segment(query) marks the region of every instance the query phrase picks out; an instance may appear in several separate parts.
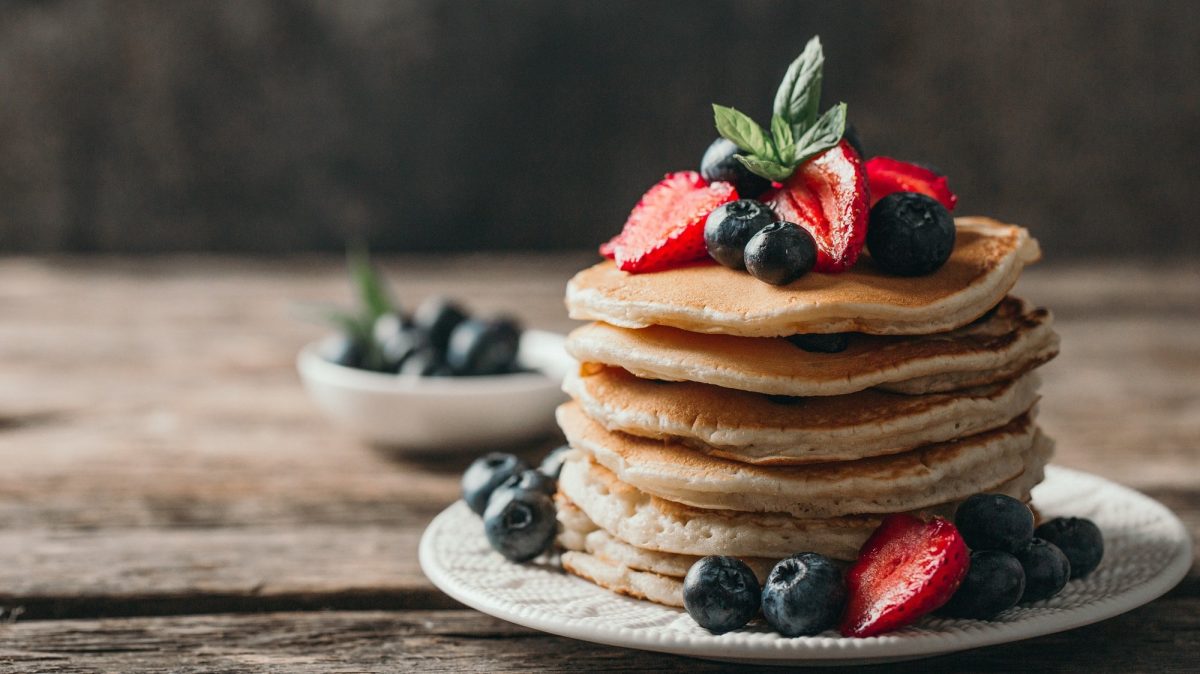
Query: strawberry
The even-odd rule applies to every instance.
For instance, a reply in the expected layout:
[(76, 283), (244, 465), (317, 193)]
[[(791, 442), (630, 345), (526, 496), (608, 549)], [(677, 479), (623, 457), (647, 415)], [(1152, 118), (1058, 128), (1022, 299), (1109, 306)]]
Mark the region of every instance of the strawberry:
[(777, 190), (764, 196), (781, 220), (792, 222), (806, 229), (817, 243), (818, 254), (815, 271), (827, 273), (839, 273), (853, 266), (864, 244), (869, 212), (867, 179), (861, 160), (850, 144), (843, 139), (837, 145), (807, 161)]
[(937, 200), (949, 211), (954, 211), (958, 198), (948, 187), (947, 178), (921, 166), (882, 156), (876, 156), (866, 162), (866, 170), (869, 182), (872, 207), (878, 201), (889, 194), (900, 191), (921, 193)]
[(601, 255), (615, 259), (619, 270), (636, 273), (659, 271), (708, 258), (704, 235), (706, 217), (718, 206), (739, 199), (732, 184), (721, 182), (708, 183), (695, 171), (671, 173), (644, 194), (629, 216), (620, 234), (600, 247)]
[(848, 603), (839, 629), (844, 636), (867, 637), (898, 629), (939, 608), (949, 600), (966, 575), (969, 564), (969, 550), (955, 526), (940, 516), (927, 522), (907, 513), (887, 516), (860, 550), (858, 559), (847, 573)]

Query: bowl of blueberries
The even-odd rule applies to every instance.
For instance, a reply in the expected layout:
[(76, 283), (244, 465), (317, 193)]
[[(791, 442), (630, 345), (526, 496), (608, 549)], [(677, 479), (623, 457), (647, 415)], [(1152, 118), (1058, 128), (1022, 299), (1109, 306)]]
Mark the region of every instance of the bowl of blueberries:
[(473, 316), (462, 303), (443, 297), (428, 297), (409, 314), (393, 301), (383, 279), (364, 258), (351, 258), (351, 272), (361, 302), (358, 310), (319, 309), (319, 318), (336, 326), (339, 332), (305, 346), (298, 356), (297, 367), (307, 392), (328, 417), (370, 443), (397, 449), (423, 450), (472, 449), (484, 444), (505, 445), (547, 436), (554, 430), (553, 410), (563, 399), (561, 379), (574, 364), (563, 348), (563, 336), (549, 332), (525, 329), (511, 316)]

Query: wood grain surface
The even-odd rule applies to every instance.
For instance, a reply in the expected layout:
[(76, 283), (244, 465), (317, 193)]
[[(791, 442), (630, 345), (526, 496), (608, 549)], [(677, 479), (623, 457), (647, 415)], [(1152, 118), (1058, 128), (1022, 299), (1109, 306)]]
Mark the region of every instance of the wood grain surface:
[[(296, 351), (324, 329), (294, 319), (296, 301), (349, 302), (350, 294), (337, 257), (264, 259), (170, 257), (143, 259), (0, 259), (0, 551), (0, 604), (11, 624), (0, 625), (0, 671), (199, 671), (207, 669), (343, 672), (406, 669), (504, 671), (567, 668), (709, 671), (717, 666), (685, 659), (598, 647), (530, 632), (461, 608), (430, 585), (416, 565), (416, 543), (426, 522), (457, 496), (458, 478), (469, 454), (413, 459), (362, 444), (320, 418), (300, 387), (293, 363)], [(1107, 266), (1035, 267), (1022, 282), (1019, 292), (1054, 309), (1063, 339), (1063, 355), (1046, 368), (1041, 420), (1059, 442), (1058, 463), (1097, 473), (1147, 492), (1176, 510), (1196, 537), (1200, 520), (1200, 266)], [(1195, 569), (1166, 599), (1100, 625), (1027, 642), (942, 658), (896, 671), (1045, 669), (1051, 671), (1195, 670), (1200, 661), (1200, 572)], [(511, 310), (535, 328), (570, 329), (560, 301), (564, 282), (589, 255), (390, 258), (383, 263), (407, 305), (435, 292), (461, 297), (480, 312)], [(549, 438), (523, 449), (532, 458), (556, 442)]]

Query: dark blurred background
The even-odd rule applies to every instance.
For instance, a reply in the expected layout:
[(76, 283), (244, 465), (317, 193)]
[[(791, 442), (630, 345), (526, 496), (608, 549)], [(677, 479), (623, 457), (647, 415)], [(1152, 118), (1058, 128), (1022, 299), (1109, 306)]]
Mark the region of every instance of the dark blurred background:
[(640, 193), (666, 171), (693, 168), (714, 134), (709, 104), (721, 101), (764, 119), (781, 73), (812, 34), (821, 34), (827, 57), (824, 106), (845, 99), (868, 152), (933, 163), (949, 174), (964, 213), (984, 213), (1031, 226), (1052, 257), (1200, 254), (1196, 199), (1200, 144), (1200, 4), (1191, 0), (1148, 2), (871, 2), (423, 1), (208, 0), (191, 2), (61, 0), (0, 3), (0, 252), (287, 251), (341, 249), (348, 238), (364, 238), (378, 251), (591, 247), (617, 230)]

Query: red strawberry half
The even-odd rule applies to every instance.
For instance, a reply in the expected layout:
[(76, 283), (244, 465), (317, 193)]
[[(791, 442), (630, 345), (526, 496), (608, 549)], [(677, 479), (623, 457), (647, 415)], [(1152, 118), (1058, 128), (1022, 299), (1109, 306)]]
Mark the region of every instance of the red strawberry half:
[(621, 233), (600, 247), (601, 254), (614, 259), (619, 269), (635, 273), (659, 271), (708, 258), (703, 232), (706, 218), (717, 206), (739, 199), (736, 191), (730, 183), (716, 182), (710, 185), (696, 172), (687, 171), (669, 174), (644, 194), (629, 216)]
[(846, 140), (842, 140), (838, 145), (807, 161), (774, 193), (765, 196), (780, 219), (803, 226), (816, 240), (818, 254), (815, 271), (827, 273), (838, 273), (853, 266), (864, 244), (869, 211), (867, 182), (861, 159)]
[(858, 559), (847, 573), (848, 603), (839, 629), (844, 636), (868, 637), (904, 627), (945, 604), (961, 583), (969, 567), (969, 551), (957, 529), (948, 521), (939, 517), (927, 522), (907, 513), (887, 516), (860, 550)]
[(867, 161), (866, 168), (870, 189), (872, 207), (878, 201), (889, 194), (900, 191), (921, 193), (936, 199), (949, 211), (954, 211), (958, 198), (948, 187), (947, 178), (921, 166), (878, 155)]

